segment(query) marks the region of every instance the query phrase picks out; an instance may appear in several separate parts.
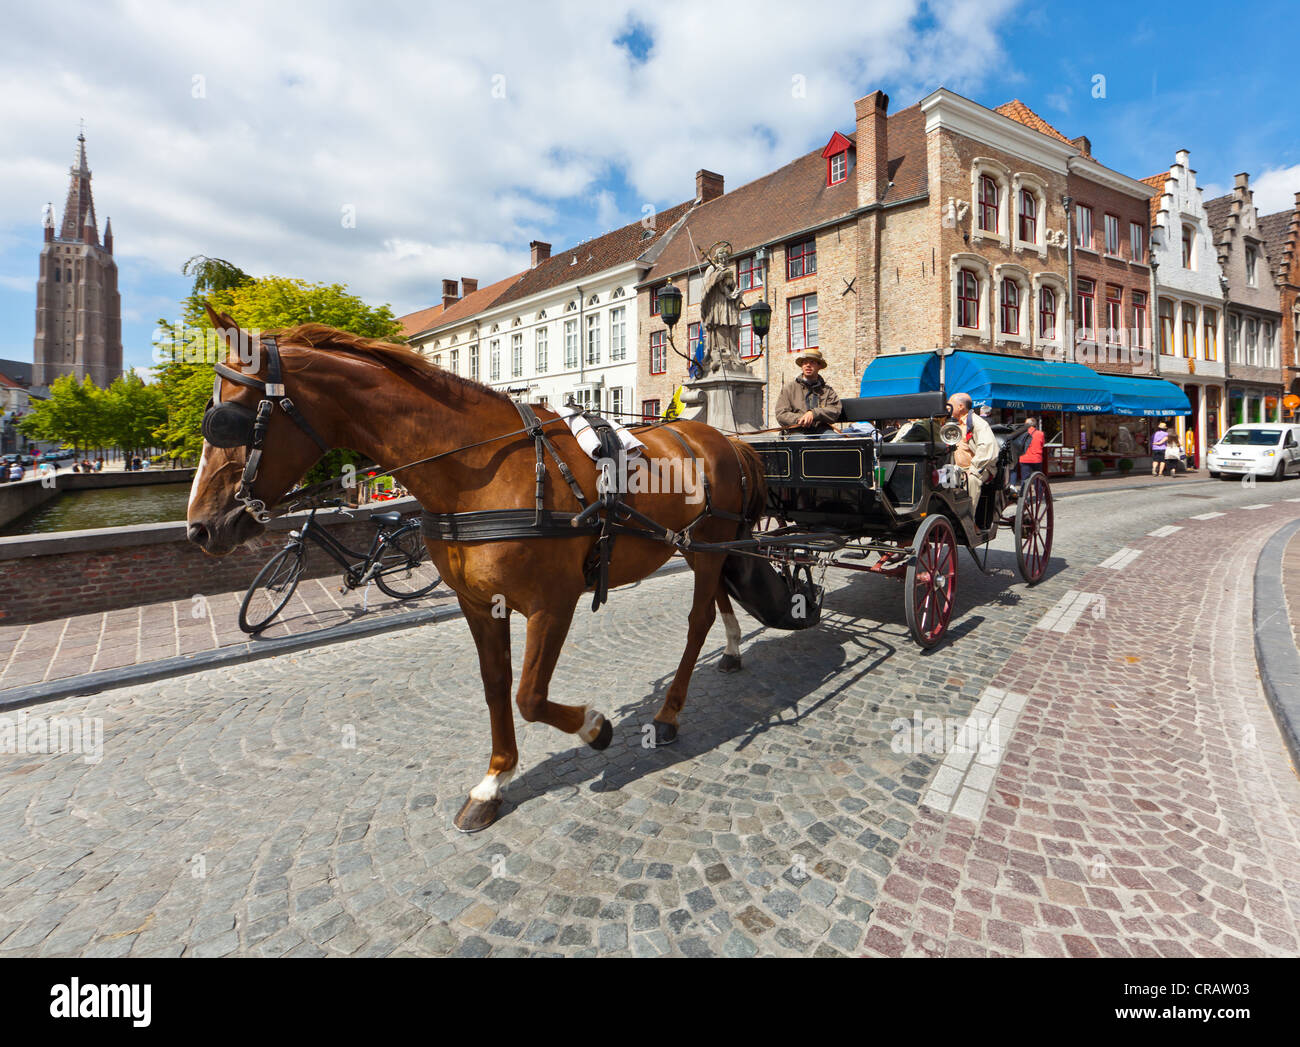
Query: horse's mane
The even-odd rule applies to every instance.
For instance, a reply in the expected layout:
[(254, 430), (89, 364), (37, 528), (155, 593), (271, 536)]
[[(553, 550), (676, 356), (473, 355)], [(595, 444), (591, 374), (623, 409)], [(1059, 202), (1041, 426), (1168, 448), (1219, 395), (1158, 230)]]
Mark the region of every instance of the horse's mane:
[(495, 389), (437, 366), (419, 353), (403, 345), (378, 339), (360, 336), (319, 323), (306, 323), (274, 332), (279, 344), (304, 346), (321, 351), (351, 353), (368, 357), (390, 368), (409, 370), (421, 377), (451, 383), (456, 392), (477, 394), (508, 402), (509, 398)]

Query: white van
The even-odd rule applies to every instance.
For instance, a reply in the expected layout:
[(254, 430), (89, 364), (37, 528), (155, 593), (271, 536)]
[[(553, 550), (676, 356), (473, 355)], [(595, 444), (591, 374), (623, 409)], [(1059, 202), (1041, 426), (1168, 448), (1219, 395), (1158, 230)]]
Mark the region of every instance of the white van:
[(1210, 477), (1228, 478), (1250, 474), (1260, 478), (1269, 478), (1280, 481), (1291, 475), (1300, 475), (1300, 425), (1288, 423), (1257, 423), (1238, 424), (1230, 427), (1209, 451), (1206, 464)]

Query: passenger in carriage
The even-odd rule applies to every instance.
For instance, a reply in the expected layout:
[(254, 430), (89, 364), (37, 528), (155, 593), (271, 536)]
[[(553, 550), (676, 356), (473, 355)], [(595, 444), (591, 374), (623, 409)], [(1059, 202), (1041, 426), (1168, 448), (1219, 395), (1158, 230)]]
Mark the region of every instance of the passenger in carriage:
[(803, 350), (794, 360), (803, 373), (783, 388), (775, 405), (775, 416), (779, 425), (786, 429), (798, 430), (798, 435), (818, 435), (835, 432), (832, 424), (840, 420), (842, 408), (838, 394), (819, 374), (827, 363), (818, 348)]
[(998, 446), (990, 424), (972, 410), (972, 398), (966, 393), (956, 393), (949, 398), (948, 403), (952, 418), (961, 428), (963, 437), (954, 452), (954, 463), (965, 470), (973, 509), (977, 507), (983, 483), (992, 478), (992, 470), (998, 455)]

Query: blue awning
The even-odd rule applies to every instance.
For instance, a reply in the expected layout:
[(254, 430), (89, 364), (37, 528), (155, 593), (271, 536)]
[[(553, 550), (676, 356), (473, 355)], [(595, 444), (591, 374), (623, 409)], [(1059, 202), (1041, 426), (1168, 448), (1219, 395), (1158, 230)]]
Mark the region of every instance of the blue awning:
[(1192, 412), (1189, 401), (1182, 389), (1170, 382), (1162, 379), (1098, 374), (1099, 378), (1109, 397), (1109, 413), (1145, 417), (1161, 417), (1175, 415), (1188, 415)]
[[(1109, 413), (1110, 396), (1097, 373), (1081, 364), (960, 350), (947, 357), (944, 380), (947, 393), (964, 392), (970, 395), (974, 405), (1017, 409), (1063, 411), (1074, 413)], [(864, 371), (860, 388), (860, 396), (876, 396), (939, 390), (939, 357), (933, 353), (913, 353), (876, 357)]]

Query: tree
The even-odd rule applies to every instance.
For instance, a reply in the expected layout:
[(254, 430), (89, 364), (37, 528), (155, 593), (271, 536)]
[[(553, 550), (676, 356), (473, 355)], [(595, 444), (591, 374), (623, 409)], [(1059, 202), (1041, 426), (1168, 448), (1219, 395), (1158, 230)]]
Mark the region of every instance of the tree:
[(108, 427), (103, 394), (88, 376), (79, 382), (71, 375), (62, 375), (51, 385), (49, 399), (32, 401), (30, 412), (19, 421), (18, 429), (31, 439), (53, 441), (71, 445), (78, 452), (85, 448), (104, 446), (108, 441)]

